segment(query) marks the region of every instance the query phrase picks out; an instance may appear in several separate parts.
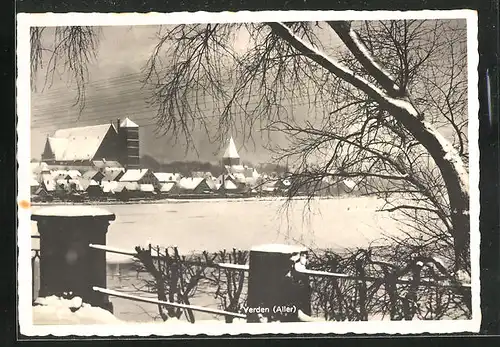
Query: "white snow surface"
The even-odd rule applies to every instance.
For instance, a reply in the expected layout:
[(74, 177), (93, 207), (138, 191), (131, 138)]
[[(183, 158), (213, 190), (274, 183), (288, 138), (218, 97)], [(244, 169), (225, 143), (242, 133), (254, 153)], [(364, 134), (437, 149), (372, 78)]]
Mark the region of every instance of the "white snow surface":
[(307, 251), (307, 248), (302, 246), (295, 245), (279, 244), (262, 244), (264, 245), (255, 246), (251, 248), (251, 251), (263, 252), (278, 253), (290, 254), (303, 252)]
[[(108, 311), (98, 307), (94, 307), (83, 302), (79, 296), (69, 300), (54, 296), (49, 297), (39, 298), (35, 301), (37, 305), (33, 306), (33, 324), (53, 325), (70, 324), (80, 325), (81, 324), (120, 324), (124, 323)], [(77, 310), (72, 312), (72, 308)]]
[[(349, 33), (349, 35), (360, 50), (367, 60), (369, 60), (372, 65), (381, 72), (389, 79), (393, 81), (396, 79), (387, 71), (380, 66), (372, 57), (370, 53), (366, 47), (361, 41), (359, 37), (356, 32), (352, 29), (351, 29)], [(395, 84), (394, 83), (393, 87), (395, 90), (399, 90), (399, 87)]]
[(66, 205), (61, 205), (59, 206), (55, 206), (47, 207), (33, 213), (33, 215), (42, 216), (58, 216), (71, 217), (94, 216), (112, 216), (113, 213), (101, 208), (98, 208), (90, 206), (80, 205), (76, 206)]

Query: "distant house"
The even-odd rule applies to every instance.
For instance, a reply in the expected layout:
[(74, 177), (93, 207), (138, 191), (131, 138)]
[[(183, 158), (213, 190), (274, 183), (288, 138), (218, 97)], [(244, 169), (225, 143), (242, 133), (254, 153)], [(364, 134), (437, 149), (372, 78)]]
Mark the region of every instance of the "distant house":
[(85, 178), (81, 177), (79, 181), (81, 187), (87, 194), (90, 199), (96, 199), (101, 197), (103, 192), (101, 187), (98, 182), (92, 179)]
[(181, 179), (181, 175), (178, 173), (157, 172), (156, 172), (155, 171), (154, 175), (158, 181), (160, 183), (177, 182)]
[(94, 160), (93, 162), (92, 160), (92, 167), (100, 171), (109, 170), (124, 170), (123, 166), (117, 161), (98, 160)]
[(119, 180), (121, 182), (134, 182), (138, 184), (151, 184), (155, 187), (159, 187), (159, 182), (157, 178), (150, 169), (132, 169), (131, 170), (127, 170)]
[(191, 177), (187, 178), (182, 178), (179, 182), (177, 188), (180, 193), (195, 194), (205, 194), (212, 193), (215, 188), (215, 182), (206, 179), (201, 177)]
[(157, 193), (156, 194), (155, 187), (151, 184), (140, 184), (139, 187), (140, 193), (141, 191), (141, 196), (147, 198), (151, 198), (155, 197)]
[(140, 185), (136, 182), (117, 182), (117, 185), (112, 189), (111, 193), (116, 197), (121, 200), (126, 201), (132, 198), (136, 197), (140, 197)]
[(53, 196), (42, 186), (40, 186), (35, 192), (35, 196), (33, 200), (35, 201), (39, 200), (44, 201), (51, 201), (53, 200)]
[(245, 182), (240, 179), (239, 179), (232, 174), (221, 174), (215, 181), (217, 189), (220, 192), (228, 192), (235, 193), (240, 192), (244, 190)]
[(58, 169), (56, 170), (51, 170), (50, 173), (51, 177), (55, 180), (62, 179), (66, 179), (67, 174), (68, 176), (68, 171), (66, 170)]
[(40, 184), (40, 186), (44, 188), (48, 193), (51, 193), (56, 191), (56, 183), (50, 176), (48, 177), (43, 177), (43, 181)]
[(71, 179), (75, 179), (82, 176), (81, 172), (77, 170), (68, 170), (67, 172), (67, 176), (71, 178)]
[(120, 182), (114, 181), (105, 181), (103, 180), (100, 185), (101, 188), (103, 193), (106, 195), (112, 195), (115, 189), (119, 186)]
[(226, 180), (219, 184), (217, 184), (218, 190), (220, 192), (236, 193), (240, 191), (241, 191), (241, 189), (239, 185), (232, 180)]
[(101, 184), (103, 184), (105, 182), (109, 183), (112, 182), (118, 182), (124, 174), (124, 171), (120, 170), (105, 170), (103, 173), (103, 177), (101, 180)]
[(82, 177), (89, 180), (93, 180), (100, 184), (105, 176), (103, 172), (99, 170), (97, 170), (91, 169), (93, 170), (89, 170), (83, 173)]
[(175, 188), (177, 184), (177, 182), (167, 182), (165, 183), (160, 183), (160, 186), (159, 191), (160, 195), (167, 195), (170, 193), (174, 192), (175, 191), (174, 187)]
[(40, 186), (40, 184), (33, 176), (30, 182), (30, 191), (32, 195), (36, 193), (36, 192)]

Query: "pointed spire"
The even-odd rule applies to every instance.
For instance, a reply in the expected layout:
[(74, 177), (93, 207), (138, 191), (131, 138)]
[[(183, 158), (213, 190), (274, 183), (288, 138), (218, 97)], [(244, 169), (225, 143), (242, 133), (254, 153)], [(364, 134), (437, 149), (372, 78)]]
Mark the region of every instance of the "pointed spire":
[(128, 118), (128, 117), (124, 119), (120, 125), (120, 128), (135, 128), (140, 127), (137, 124), (132, 121)]
[(240, 158), (235, 145), (233, 138), (231, 137), (229, 141), (229, 144), (224, 153), (223, 158), (231, 158), (238, 159)]

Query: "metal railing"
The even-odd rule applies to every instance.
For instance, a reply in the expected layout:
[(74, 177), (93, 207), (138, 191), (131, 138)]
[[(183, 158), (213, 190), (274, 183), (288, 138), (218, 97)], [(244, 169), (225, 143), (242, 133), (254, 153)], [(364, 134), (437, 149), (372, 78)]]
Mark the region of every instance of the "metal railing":
[[(369, 275), (358, 276), (332, 272), (307, 269), (304, 267), (295, 267), (294, 271), (312, 277), (322, 277), (334, 280), (348, 280), (360, 283), (372, 282), (374, 285), (384, 283), (392, 285), (408, 285), (414, 288), (419, 287), (437, 287), (458, 289), (466, 292), (470, 292), (471, 285), (468, 283), (460, 283), (447, 280), (433, 280), (426, 278), (414, 277), (409, 279), (401, 277), (407, 276), (407, 272), (393, 273), (389, 276), (381, 277), (367, 276)], [(245, 319), (246, 315), (238, 313), (212, 309), (190, 305), (186, 305), (153, 299), (140, 297), (104, 288), (94, 287), (94, 290), (114, 296), (127, 299), (167, 306), (187, 309), (195, 311), (205, 312)], [(196, 262), (183, 259), (182, 262), (200, 266), (246, 272), (250, 270), (249, 265), (214, 262)], [(103, 245), (91, 244), (88, 247), (108, 252), (138, 258), (138, 252), (123, 250)], [(314, 319), (302, 313), (299, 319), (301, 321)], [(151, 254), (151, 258), (156, 259), (162, 258), (162, 256)], [(424, 266), (420, 261), (415, 260), (415, 264), (419, 266)]]

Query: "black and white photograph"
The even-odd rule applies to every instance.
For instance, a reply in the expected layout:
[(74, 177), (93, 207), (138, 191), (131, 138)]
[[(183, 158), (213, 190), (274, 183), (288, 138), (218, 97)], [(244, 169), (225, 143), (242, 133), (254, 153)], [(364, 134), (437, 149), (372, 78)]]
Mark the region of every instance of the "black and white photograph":
[(479, 191), (477, 14), (472, 10), (399, 12), (311, 11), (142, 14), (71, 13), (21, 14), (17, 15), (18, 201), (18, 283), (20, 332), (28, 336), (211, 335), (265, 334), (426, 333), (477, 332), (481, 323), (479, 277)]

